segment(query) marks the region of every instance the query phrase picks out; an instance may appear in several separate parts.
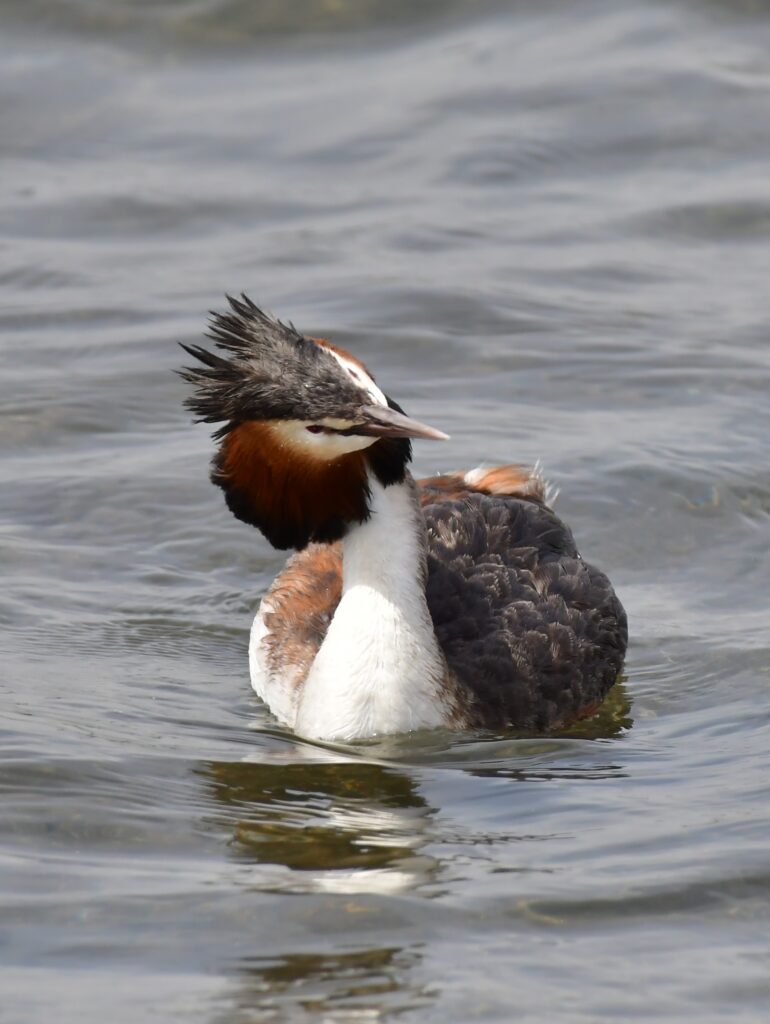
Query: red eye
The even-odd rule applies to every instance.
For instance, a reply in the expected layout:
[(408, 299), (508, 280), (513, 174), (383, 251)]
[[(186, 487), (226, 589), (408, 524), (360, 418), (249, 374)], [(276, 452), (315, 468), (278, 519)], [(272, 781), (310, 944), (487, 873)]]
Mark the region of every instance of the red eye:
[(311, 433), (316, 434), (323, 432), (323, 427), (318, 425), (310, 425), (306, 427), (307, 432)]

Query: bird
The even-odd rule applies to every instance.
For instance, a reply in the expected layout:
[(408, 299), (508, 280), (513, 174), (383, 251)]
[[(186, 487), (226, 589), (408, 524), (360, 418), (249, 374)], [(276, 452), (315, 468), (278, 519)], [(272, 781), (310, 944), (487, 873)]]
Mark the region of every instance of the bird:
[(218, 425), (210, 475), (236, 518), (258, 529), (276, 550), (295, 550), (262, 599), (250, 632), (249, 664), (252, 687), (280, 723), (311, 740), (351, 742), (430, 729), (548, 734), (595, 712), (622, 671), (628, 634), (626, 614), (606, 575), (581, 558), (570, 530), (551, 508), (551, 496), (540, 469), (511, 464), (449, 473), (415, 481), (410, 472), (413, 440), (449, 440), (446, 434), (411, 417), (382, 391), (362, 361), (327, 339), (304, 335), (242, 295), (223, 312), (212, 312), (207, 336), (217, 350), (180, 343), (196, 363), (178, 372), (193, 387), (184, 404), (198, 421)]

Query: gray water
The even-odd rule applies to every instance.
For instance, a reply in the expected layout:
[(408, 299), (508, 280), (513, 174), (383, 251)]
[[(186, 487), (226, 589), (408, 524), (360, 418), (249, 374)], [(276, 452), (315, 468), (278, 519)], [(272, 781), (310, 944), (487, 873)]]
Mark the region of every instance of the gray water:
[[(0, 1018), (3, 1024), (165, 1022), (244, 1024), (260, 1021), (594, 1022), (627, 1020), (764, 1022), (770, 1013), (770, 467), (770, 4), (759, 2), (345, 2), (5, 0), (0, 7), (0, 430), (2, 729), (0, 753)], [(187, 420), (176, 341), (199, 341), (208, 310), (242, 289), (299, 327), (349, 346), (410, 413), (450, 432), (451, 443), (417, 446), (418, 473), (541, 458), (584, 555), (608, 571), (630, 615), (627, 675), (599, 715), (569, 734), (541, 739), (437, 733), (342, 749), (305, 743), (277, 726), (249, 689), (246, 652), (250, 617), (283, 558), (229, 513), (207, 480), (208, 430)]]

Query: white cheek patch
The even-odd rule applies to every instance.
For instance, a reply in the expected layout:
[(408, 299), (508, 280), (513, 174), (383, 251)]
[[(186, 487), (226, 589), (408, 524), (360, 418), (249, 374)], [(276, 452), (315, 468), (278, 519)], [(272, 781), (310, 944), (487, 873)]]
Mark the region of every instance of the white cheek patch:
[(270, 424), (273, 435), (281, 447), (313, 457), (323, 461), (330, 461), (349, 453), (367, 448), (375, 442), (378, 438), (359, 435), (346, 435), (309, 431), (308, 427), (323, 425), (337, 430), (346, 429), (354, 425), (347, 421), (335, 419), (324, 419), (315, 421), (300, 421), (296, 420), (274, 421)]
[(388, 403), (384, 394), (368, 374), (360, 367), (331, 349), (326, 350), (333, 356), (346, 372), (348, 376), (352, 378), (359, 387), (363, 389), (374, 403), (381, 406), (388, 407)]

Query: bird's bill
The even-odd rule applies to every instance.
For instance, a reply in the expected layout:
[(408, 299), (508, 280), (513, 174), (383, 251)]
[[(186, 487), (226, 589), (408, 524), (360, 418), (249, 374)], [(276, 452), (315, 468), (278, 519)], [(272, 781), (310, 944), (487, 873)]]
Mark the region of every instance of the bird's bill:
[(351, 429), (349, 433), (388, 438), (408, 438), (432, 440), (448, 440), (450, 436), (439, 430), (411, 418), (388, 407), (380, 406), (365, 406), (360, 411), (364, 421)]

